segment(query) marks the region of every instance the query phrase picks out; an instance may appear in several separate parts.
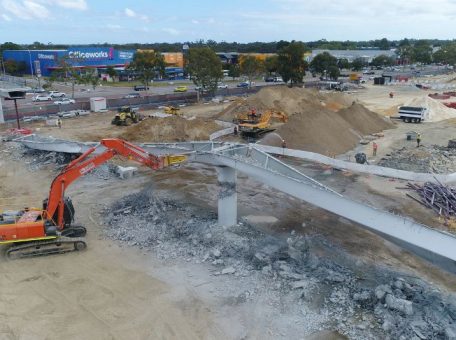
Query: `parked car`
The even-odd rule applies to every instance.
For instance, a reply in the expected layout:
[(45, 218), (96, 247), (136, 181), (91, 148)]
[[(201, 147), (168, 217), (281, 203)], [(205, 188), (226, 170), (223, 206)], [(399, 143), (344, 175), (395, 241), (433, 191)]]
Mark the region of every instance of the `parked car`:
[(276, 82), (283, 82), (283, 81), (282, 77), (275, 76), (273, 81)]
[(47, 91), (42, 88), (39, 88), (35, 87), (37, 88), (32, 88), (26, 92), (29, 94), (44, 93)]
[(74, 99), (66, 98), (62, 98), (62, 99), (55, 101), (54, 100), (54, 104), (59, 105), (75, 104), (75, 100)]
[(56, 91), (50, 91), (49, 94), (50, 97), (54, 99), (55, 98), (62, 98), (66, 97), (66, 94), (62, 92)]
[(149, 89), (149, 87), (147, 87), (144, 85), (135, 85), (134, 88), (135, 91), (145, 91)]
[(266, 77), (265, 80), (265, 82), (274, 82), (275, 81), (275, 77)]
[(248, 87), (250, 86), (248, 85), (252, 86), (256, 83), (252, 82), (251, 81), (250, 85), (248, 81), (243, 81), (245, 82), (242, 82), (238, 84), (237, 83), (237, 87), (243, 88)]
[(218, 89), (227, 89), (228, 87), (228, 85), (223, 83), (219, 83), (217, 86)]
[(139, 98), (141, 97), (139, 93), (130, 93), (125, 96), (123, 97), (126, 98)]
[(33, 103), (34, 102), (51, 101), (52, 99), (53, 98), (49, 95), (45, 95), (41, 94), (42, 95), (38, 95), (32, 98)]
[(181, 86), (176, 86), (178, 87), (174, 88), (174, 92), (187, 92), (188, 89), (187, 86), (183, 86), (183, 85)]

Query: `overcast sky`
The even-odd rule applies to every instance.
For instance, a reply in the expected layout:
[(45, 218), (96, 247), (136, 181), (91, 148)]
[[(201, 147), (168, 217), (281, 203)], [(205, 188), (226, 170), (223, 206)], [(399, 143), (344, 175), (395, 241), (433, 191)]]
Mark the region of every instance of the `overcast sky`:
[(9, 41), (24, 43), (39, 41), (45, 43), (80, 43), (173, 42), (193, 41), (199, 39), (207, 39), (244, 42), (259, 41), (296, 40), (309, 41), (322, 39), (333, 40), (366, 40), (384, 38), (392, 39), (411, 38), (429, 38), (454, 39), (456, 34), (456, 0), (379, 0), (375, 1), (357, 0), (231, 0), (224, 1), (210, 0), (140, 0), (130, 1), (108, 0), (0, 0), (0, 42)]

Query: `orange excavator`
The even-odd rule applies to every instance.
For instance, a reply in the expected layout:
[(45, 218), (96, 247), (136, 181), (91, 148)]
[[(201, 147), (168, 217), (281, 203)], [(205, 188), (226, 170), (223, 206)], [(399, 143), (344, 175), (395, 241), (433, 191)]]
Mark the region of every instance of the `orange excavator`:
[(284, 123), (288, 121), (288, 116), (284, 112), (271, 110), (268, 110), (260, 115), (256, 115), (255, 119), (251, 121), (245, 121), (239, 123), (239, 129), (242, 136), (249, 137), (257, 137), (265, 133), (270, 132), (274, 130), (271, 125), (271, 119), (276, 118), (280, 120)]
[(119, 139), (103, 139), (98, 145), (91, 148), (79, 157), (68, 164), (52, 182), (48, 198), (44, 200), (42, 209), (32, 208), (25, 208), (20, 211), (0, 214), (0, 244), (13, 244), (6, 251), (7, 258), (21, 258), (83, 250), (87, 246), (84, 238), (86, 231), (85, 227), (73, 225), (75, 209), (70, 198), (65, 197), (65, 191), (74, 181), (117, 155), (140, 163), (154, 170), (160, 169), (183, 162), (188, 158), (184, 155), (176, 155), (156, 156), (149, 153), (137, 146)]

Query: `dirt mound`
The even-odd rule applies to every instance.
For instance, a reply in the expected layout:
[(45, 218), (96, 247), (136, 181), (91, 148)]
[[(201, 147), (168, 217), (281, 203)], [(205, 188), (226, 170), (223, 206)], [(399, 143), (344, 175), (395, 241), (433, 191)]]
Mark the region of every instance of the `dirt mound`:
[[(335, 112), (322, 107), (318, 109), (310, 107), (304, 107), (300, 113), (292, 115), (287, 123), (278, 128), (275, 132), (285, 140), (289, 148), (308, 150), (332, 156), (343, 153), (355, 147), (363, 136), (369, 134), (393, 127), (392, 123), (387, 121), (379, 115), (367, 109), (361, 105), (356, 103), (348, 108)], [(264, 144), (269, 144), (266, 138), (259, 143)]]
[(391, 128), (393, 124), (374, 112), (370, 111), (363, 106), (355, 103), (348, 108), (335, 112), (321, 107), (318, 111), (314, 108), (305, 108), (301, 113), (291, 116), (287, 124), (281, 126), (276, 131), (286, 142), (289, 148), (306, 150), (320, 153), (331, 156), (343, 153), (354, 148), (365, 135)]
[(268, 109), (272, 109), (284, 112), (291, 115), (301, 112), (303, 107), (319, 108), (324, 107), (332, 111), (337, 111), (350, 105), (354, 101), (348, 95), (340, 93), (322, 93), (315, 89), (291, 88), (284, 86), (275, 86), (261, 89), (258, 93), (245, 99), (238, 99), (230, 105), (218, 115), (218, 119), (228, 121), (232, 121), (236, 114), (248, 111), (253, 108), (260, 112)]
[(208, 140), (211, 133), (221, 129), (221, 127), (212, 121), (207, 121), (200, 118), (189, 120), (179, 117), (169, 117), (167, 118), (150, 118), (143, 121), (138, 124), (128, 127), (119, 137), (128, 141), (143, 142), (180, 142), (185, 141)]
[(406, 103), (405, 106), (413, 106), (424, 107), (428, 109), (428, 116), (427, 121), (436, 122), (449, 119), (456, 118), (456, 110), (451, 108), (446, 107), (443, 103), (438, 100), (426, 96), (421, 98), (416, 98)]

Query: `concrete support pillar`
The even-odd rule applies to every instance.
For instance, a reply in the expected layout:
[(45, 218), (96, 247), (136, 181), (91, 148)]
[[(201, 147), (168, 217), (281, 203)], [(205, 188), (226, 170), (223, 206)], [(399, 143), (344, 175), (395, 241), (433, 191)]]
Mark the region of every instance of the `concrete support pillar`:
[(2, 99), (0, 99), (0, 124), (5, 123), (4, 118), (2, 106)]
[(237, 204), (236, 181), (236, 170), (232, 168), (223, 166), (217, 167), (219, 189), (220, 189), (218, 197), (218, 221), (219, 225), (228, 226), (232, 226), (237, 224)]

